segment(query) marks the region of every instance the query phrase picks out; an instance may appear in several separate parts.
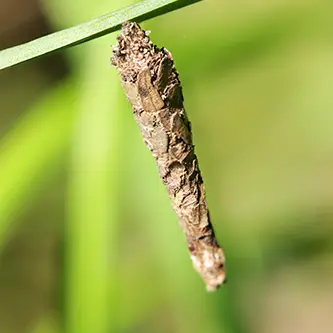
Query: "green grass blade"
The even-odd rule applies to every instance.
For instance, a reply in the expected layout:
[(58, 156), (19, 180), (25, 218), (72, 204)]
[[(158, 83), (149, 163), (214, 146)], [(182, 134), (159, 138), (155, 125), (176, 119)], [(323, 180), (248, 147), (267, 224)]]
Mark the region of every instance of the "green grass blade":
[(146, 0), (113, 12), (107, 14), (76, 26), (39, 38), (30, 42), (0, 51), (0, 70), (55, 51), (60, 49), (79, 44), (84, 42), (107, 34), (119, 29), (120, 24), (127, 20), (133, 20), (140, 21), (160, 15), (202, 0)]
[(65, 332), (72, 333), (87, 333), (91, 332), (102, 333), (118, 330), (112, 328), (116, 325), (116, 317), (111, 308), (112, 304), (109, 295), (109, 286), (113, 284), (115, 268), (113, 268), (117, 251), (114, 249), (117, 220), (118, 201), (116, 188), (119, 175), (117, 167), (121, 150), (121, 144), (118, 139), (120, 131), (118, 118), (121, 110), (118, 104), (119, 79), (116, 71), (105, 72), (105, 66), (97, 60), (104, 48), (103, 43), (98, 43), (88, 49), (84, 56), (81, 91), (79, 105), (79, 111), (72, 149), (72, 159), (69, 186), (68, 207), (68, 219), (66, 223), (66, 279)]
[(40, 188), (53, 174), (50, 170), (62, 157), (69, 144), (73, 124), (75, 117), (75, 90), (73, 89), (74, 83), (71, 81), (57, 87), (46, 96), (29, 112), (22, 119), (11, 132), (1, 140), (0, 151), (0, 252), (7, 241), (8, 237), (16, 226), (15, 219), (22, 209), (30, 204), (33, 199), (37, 196)]

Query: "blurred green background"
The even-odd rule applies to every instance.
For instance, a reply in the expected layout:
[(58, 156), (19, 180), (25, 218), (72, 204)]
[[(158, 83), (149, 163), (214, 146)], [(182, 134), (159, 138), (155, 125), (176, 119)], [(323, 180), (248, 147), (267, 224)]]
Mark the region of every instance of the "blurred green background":
[[(214, 293), (207, 293), (197, 273), (192, 269), (185, 241), (158, 175), (153, 159), (144, 145), (123, 92), (115, 69), (110, 66), (111, 45), (115, 43), (116, 33), (0, 72), (0, 333), (36, 333), (177, 332), (248, 333), (331, 332), (333, 307), (333, 33), (333, 5), (327, 1), (245, 0), (236, 1), (206, 0), (145, 22), (142, 27), (150, 30), (153, 42), (171, 51), (183, 85), (186, 109), (192, 124), (196, 149), (206, 186), (207, 199), (218, 238), (226, 251), (228, 283)], [(0, 48), (6, 48), (79, 23), (132, 3), (128, 1), (2, 0), (0, 4)]]

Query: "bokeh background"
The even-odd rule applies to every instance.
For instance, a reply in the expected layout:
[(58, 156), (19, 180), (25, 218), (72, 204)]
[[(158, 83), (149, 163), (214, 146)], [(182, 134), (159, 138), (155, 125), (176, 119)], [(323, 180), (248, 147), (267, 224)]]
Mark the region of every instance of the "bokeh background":
[[(333, 7), (329, 1), (265, 0), (238, 1), (206, 0), (199, 3), (144, 22), (142, 27), (151, 30), (152, 41), (171, 50), (182, 81), (187, 112), (192, 124), (196, 149), (206, 186), (207, 198), (217, 235), (226, 252), (228, 283), (214, 293), (207, 293), (197, 273), (192, 269), (185, 241), (158, 175), (153, 159), (143, 143), (115, 71), (109, 60), (116, 33), (0, 72), (0, 333), (55, 333), (158, 332), (289, 333), (332, 332), (333, 322), (333, 64)], [(0, 48), (6, 48), (79, 23), (127, 5), (132, 1), (82, 0), (0, 0)]]

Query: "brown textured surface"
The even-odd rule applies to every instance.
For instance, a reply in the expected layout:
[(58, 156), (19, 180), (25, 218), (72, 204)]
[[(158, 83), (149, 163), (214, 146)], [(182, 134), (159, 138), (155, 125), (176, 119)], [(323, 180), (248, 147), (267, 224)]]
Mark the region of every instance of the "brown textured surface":
[(145, 143), (151, 152), (157, 164), (160, 176), (168, 191), (172, 206), (178, 217), (181, 226), (185, 233), (193, 265), (205, 282), (208, 290), (214, 290), (225, 280), (225, 260), (223, 252), (216, 241), (205, 200), (204, 185), (201, 177), (197, 159), (192, 142), (191, 128), (184, 109), (182, 91), (178, 75), (173, 63), (172, 55), (165, 48), (159, 49), (153, 45), (148, 36), (136, 23), (125, 22), (117, 44), (113, 49), (112, 63), (120, 73), (123, 87), (128, 99), (132, 105), (134, 116), (140, 128)]

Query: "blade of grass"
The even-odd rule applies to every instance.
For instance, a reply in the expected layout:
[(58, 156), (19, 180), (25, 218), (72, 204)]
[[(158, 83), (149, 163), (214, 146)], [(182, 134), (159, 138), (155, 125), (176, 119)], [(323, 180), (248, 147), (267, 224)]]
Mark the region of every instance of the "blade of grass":
[(52, 176), (50, 169), (61, 157), (68, 146), (75, 114), (75, 90), (72, 82), (63, 83), (54, 89), (33, 108), (1, 142), (0, 149), (0, 252), (15, 225), (14, 220), (21, 210), (31, 202), (36, 196), (41, 185)]
[(202, 0), (146, 0), (102, 16), (78, 25), (37, 39), (30, 42), (0, 51), (0, 70), (55, 51), (61, 49), (88, 41), (99, 37), (117, 30), (124, 21), (131, 20), (135, 20), (140, 21), (160, 15)]
[(117, 156), (122, 147), (118, 141), (119, 129), (119, 123), (118, 119), (121, 110), (117, 104), (119, 80), (116, 72), (105, 70), (106, 66), (100, 60), (100, 55), (106, 47), (102, 42), (89, 46), (82, 62), (83, 73), (81, 75), (81, 95), (78, 121), (74, 137), (69, 187), (68, 206), (68, 219), (65, 226), (66, 244), (65, 252), (66, 264), (65, 307), (65, 332), (72, 333), (87, 333), (93, 332), (104, 333), (115, 330), (117, 316), (114, 314), (116, 302), (111, 303), (110, 290), (114, 283), (116, 269), (114, 264), (117, 251), (114, 249), (116, 242), (115, 237), (116, 233), (118, 204), (117, 199), (117, 181), (118, 177), (117, 166), (119, 160)]

